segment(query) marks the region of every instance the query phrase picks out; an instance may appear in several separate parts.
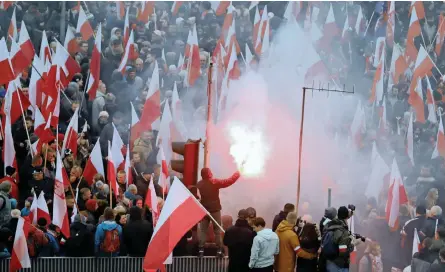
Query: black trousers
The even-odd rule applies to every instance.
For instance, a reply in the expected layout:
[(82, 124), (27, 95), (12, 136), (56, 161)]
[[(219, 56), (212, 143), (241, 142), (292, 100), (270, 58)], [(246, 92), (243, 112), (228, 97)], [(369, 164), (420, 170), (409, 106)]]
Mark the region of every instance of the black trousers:
[(273, 272), (273, 266), (274, 265), (262, 268), (254, 268), (250, 270), (253, 272)]

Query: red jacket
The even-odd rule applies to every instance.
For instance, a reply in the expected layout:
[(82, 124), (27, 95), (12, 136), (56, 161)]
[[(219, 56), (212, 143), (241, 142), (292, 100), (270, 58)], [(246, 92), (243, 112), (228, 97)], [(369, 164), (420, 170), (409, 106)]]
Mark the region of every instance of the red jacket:
[(213, 174), (209, 168), (203, 168), (201, 171), (202, 180), (198, 182), (197, 187), (199, 190), (201, 197), (201, 204), (210, 212), (216, 212), (221, 211), (222, 208), (220, 203), (219, 192), (220, 189), (229, 187), (233, 184), (239, 179), (240, 175), (238, 171), (233, 174), (230, 178), (226, 179), (219, 179), (213, 178)]
[(9, 181), (11, 183), (12, 189), (10, 194), (12, 198), (18, 200), (19, 194), (18, 186), (17, 185), (15, 181), (12, 177), (6, 176), (4, 178), (0, 179), (0, 184), (4, 182), (5, 181)]

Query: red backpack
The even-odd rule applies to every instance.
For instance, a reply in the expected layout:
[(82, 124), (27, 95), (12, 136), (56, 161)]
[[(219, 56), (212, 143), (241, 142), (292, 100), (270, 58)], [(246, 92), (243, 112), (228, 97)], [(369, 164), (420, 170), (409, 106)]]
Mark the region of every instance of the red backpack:
[(101, 244), (101, 250), (106, 253), (114, 253), (118, 251), (120, 247), (120, 242), (119, 233), (117, 229), (112, 229), (114, 230), (106, 230), (105, 233), (105, 237), (102, 243)]

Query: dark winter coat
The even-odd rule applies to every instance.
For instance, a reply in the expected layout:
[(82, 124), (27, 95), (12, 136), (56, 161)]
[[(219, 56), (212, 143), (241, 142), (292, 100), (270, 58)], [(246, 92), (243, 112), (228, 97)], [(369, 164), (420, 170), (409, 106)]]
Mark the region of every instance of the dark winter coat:
[(71, 224), (70, 231), (70, 237), (65, 244), (66, 256), (71, 257), (85, 257), (94, 256), (94, 226), (81, 223), (82, 222), (75, 222)]
[(250, 250), (252, 246), (253, 242), (254, 234), (250, 229), (247, 221), (243, 219), (238, 219), (235, 224), (235, 225), (227, 229), (224, 236), (224, 245), (228, 247), (229, 251), (229, 272), (237, 272), (250, 271), (248, 266), (250, 258)]
[(445, 264), (443, 261), (442, 263), (436, 264), (432, 264), (430, 268), (430, 272), (441, 272), (445, 271)]
[[(420, 230), (424, 235), (425, 233), (425, 237), (434, 238), (436, 229), (436, 222), (438, 222), (438, 226), (442, 226), (444, 225), (444, 221), (442, 218), (436, 217), (428, 217), (425, 221), (423, 226)], [(423, 239), (420, 237), (419, 237), (419, 238)]]
[(352, 240), (351, 240), (347, 224), (343, 220), (335, 219), (327, 223), (326, 231), (334, 231), (333, 239), (335, 244), (339, 246), (346, 246), (347, 250), (344, 252), (340, 252), (338, 256), (334, 259), (329, 260), (331, 261), (341, 268), (349, 268), (350, 260), (350, 254), (354, 248), (352, 244)]
[(236, 182), (240, 176), (239, 172), (234, 173), (230, 178), (226, 179), (217, 179), (213, 178), (213, 174), (209, 168), (203, 168), (201, 171), (202, 180), (197, 183), (197, 187), (199, 190), (201, 197), (201, 204), (210, 212), (216, 212), (221, 211), (222, 207), (221, 206), (219, 195), (219, 190), (223, 188), (227, 188)]
[(281, 222), (282, 221), (286, 219), (287, 213), (283, 211), (279, 211), (281, 212), (275, 216), (273, 222), (272, 231), (274, 231), (275, 232), (278, 226)]
[(130, 220), (127, 224), (123, 229), (123, 237), (129, 256), (136, 257), (141, 257), (145, 256), (146, 250), (153, 233), (153, 228), (151, 224), (146, 220), (142, 220), (140, 211), (139, 213), (132, 211), (133, 208), (140, 209), (136, 207), (130, 208)]

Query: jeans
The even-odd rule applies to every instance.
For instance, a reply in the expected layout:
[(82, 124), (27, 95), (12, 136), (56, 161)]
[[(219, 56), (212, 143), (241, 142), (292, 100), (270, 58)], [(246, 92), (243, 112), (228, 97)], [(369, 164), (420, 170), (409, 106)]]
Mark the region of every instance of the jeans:
[[(207, 239), (207, 233), (211, 219), (207, 216), (205, 216), (201, 222), (200, 225), (199, 247), (203, 248), (205, 244)], [(221, 231), (217, 225), (213, 223), (213, 229), (215, 237), (215, 241), (216, 245), (218, 248), (222, 248)], [(218, 212), (214, 212), (210, 213), (213, 218), (217, 221), (220, 226), (221, 224), (221, 211), (216, 211)]]
[(273, 272), (273, 264), (272, 266), (261, 268), (252, 268), (251, 271), (254, 272)]
[(327, 259), (326, 266), (326, 271), (329, 272), (349, 272), (349, 268), (341, 268), (339, 267), (334, 263), (328, 260)]

